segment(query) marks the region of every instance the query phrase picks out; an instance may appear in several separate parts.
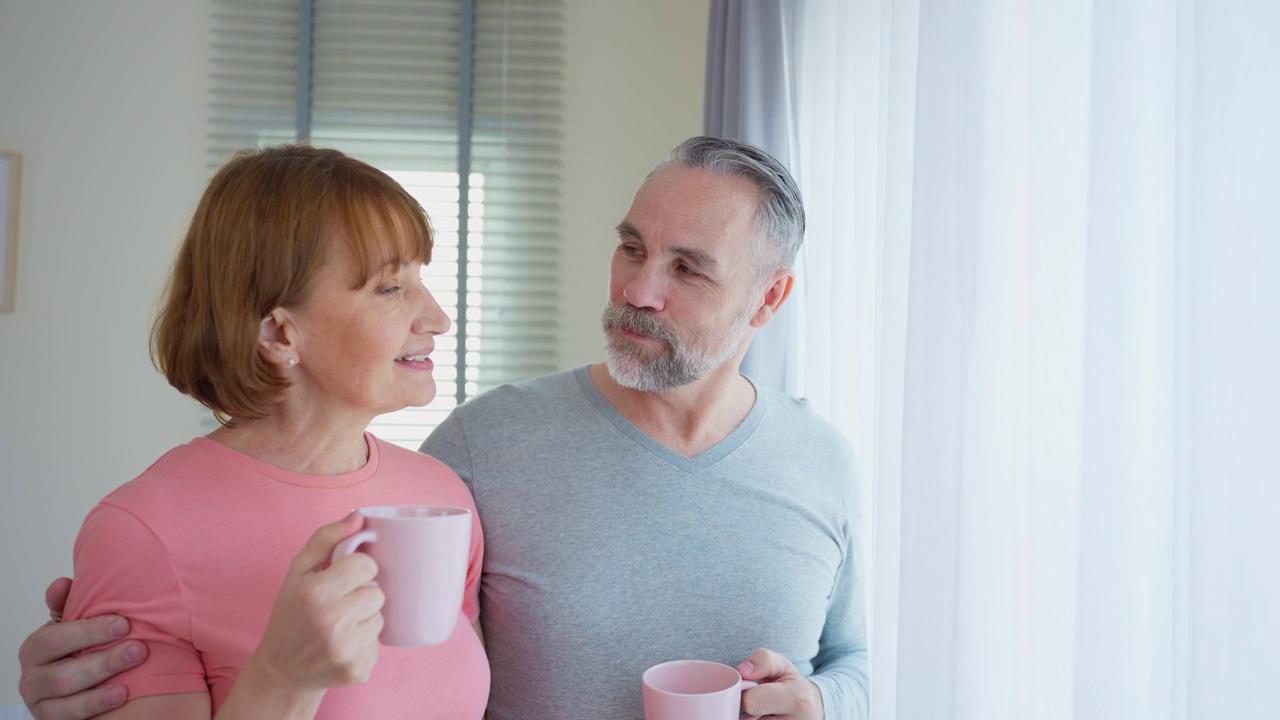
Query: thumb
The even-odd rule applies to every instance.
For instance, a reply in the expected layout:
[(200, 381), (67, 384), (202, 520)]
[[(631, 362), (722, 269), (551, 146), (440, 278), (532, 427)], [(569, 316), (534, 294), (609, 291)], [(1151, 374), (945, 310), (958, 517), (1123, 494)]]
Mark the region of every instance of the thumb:
[(334, 548), (342, 540), (360, 530), (364, 523), (364, 517), (356, 510), (352, 510), (349, 514), (339, 521), (322, 526), (316, 530), (304, 546), (295, 557), (290, 566), (290, 575), (294, 576), (304, 574), (326, 566)]
[(766, 682), (773, 681), (792, 673), (796, 672), (794, 666), (785, 656), (764, 648), (758, 648), (737, 668), (744, 679)]
[(45, 594), (45, 601), (52, 618), (56, 620), (61, 620), (72, 585), (71, 579), (63, 577), (55, 580), (48, 587)]

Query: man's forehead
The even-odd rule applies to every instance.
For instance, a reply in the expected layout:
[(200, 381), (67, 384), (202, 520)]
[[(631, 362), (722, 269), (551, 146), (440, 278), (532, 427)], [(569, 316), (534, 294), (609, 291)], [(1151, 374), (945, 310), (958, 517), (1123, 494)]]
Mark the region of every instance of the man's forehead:
[(677, 165), (669, 165), (646, 179), (637, 192), (634, 205), (644, 200), (684, 210), (697, 210), (701, 215), (709, 211), (728, 215), (745, 212), (754, 215), (759, 197), (759, 190), (754, 183), (747, 178), (719, 173), (700, 168)]
[(727, 176), (696, 168), (669, 166), (648, 179), (638, 191), (623, 223), (619, 225), (619, 233), (626, 227), (630, 235), (649, 241), (661, 234), (665, 243), (672, 235), (687, 238), (691, 243), (699, 243), (728, 235), (737, 236), (753, 231), (759, 191), (751, 181), (741, 177)]

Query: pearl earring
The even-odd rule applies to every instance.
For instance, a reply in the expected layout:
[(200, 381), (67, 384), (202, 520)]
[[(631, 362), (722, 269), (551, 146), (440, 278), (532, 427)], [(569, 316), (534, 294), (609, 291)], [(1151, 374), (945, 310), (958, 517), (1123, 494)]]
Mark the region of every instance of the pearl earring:
[(287, 365), (290, 367), (294, 366), (296, 362), (294, 358), (290, 357), (287, 361)]

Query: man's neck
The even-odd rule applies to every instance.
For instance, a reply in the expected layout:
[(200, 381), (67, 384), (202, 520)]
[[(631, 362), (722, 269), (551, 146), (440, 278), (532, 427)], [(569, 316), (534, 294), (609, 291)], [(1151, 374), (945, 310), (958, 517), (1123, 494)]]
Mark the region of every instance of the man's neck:
[(738, 363), (730, 361), (692, 384), (663, 393), (644, 392), (621, 386), (612, 377), (605, 363), (594, 364), (587, 370), (595, 385), (605, 399), (622, 415), (648, 436), (666, 447), (687, 457), (693, 457), (713, 447), (732, 434), (749, 414), (756, 400), (754, 386), (738, 372)]

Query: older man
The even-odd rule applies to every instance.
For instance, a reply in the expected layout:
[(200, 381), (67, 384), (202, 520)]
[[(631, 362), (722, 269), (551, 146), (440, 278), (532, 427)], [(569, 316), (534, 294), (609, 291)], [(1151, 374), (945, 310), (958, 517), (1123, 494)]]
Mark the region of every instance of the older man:
[[(795, 182), (772, 157), (745, 143), (701, 137), (687, 140), (648, 176), (619, 227), (603, 319), (608, 361), (496, 389), (459, 407), (423, 444), (422, 450), (447, 462), (471, 486), (487, 533), (481, 616), (493, 672), (488, 717), (505, 720), (557, 717), (595, 720), (643, 717), (639, 675), (652, 664), (681, 657), (736, 663), (744, 676), (762, 683), (744, 693), (743, 708), (752, 714), (795, 719), (864, 717), (868, 711), (866, 639), (852, 454), (846, 441), (802, 402), (752, 384), (738, 368), (756, 330), (769, 322), (790, 294), (795, 277), (789, 268), (803, 238), (804, 214)], [(51, 700), (58, 692), (87, 687), (128, 663), (124, 648), (104, 655), (96, 664), (49, 663), (65, 648), (102, 642), (110, 620), (92, 626), (47, 626), (29, 639), (24, 652), (24, 697), (40, 717), (86, 718), (103, 707), (105, 690)]]

